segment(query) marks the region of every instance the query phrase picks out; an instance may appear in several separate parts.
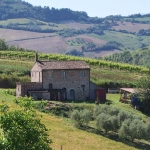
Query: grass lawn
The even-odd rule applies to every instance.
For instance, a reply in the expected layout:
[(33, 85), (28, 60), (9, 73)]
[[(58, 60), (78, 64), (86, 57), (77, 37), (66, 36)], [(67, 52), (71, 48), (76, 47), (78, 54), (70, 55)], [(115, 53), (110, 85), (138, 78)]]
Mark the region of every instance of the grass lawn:
[(100, 39), (107, 41), (107, 42), (114, 41), (115, 38), (115, 42), (116, 41), (120, 43), (124, 43), (122, 44), (127, 48), (129, 47), (131, 49), (138, 49), (138, 46), (139, 42), (136, 36), (134, 35), (120, 32), (112, 31), (104, 31), (104, 35), (100, 36), (95, 34), (90, 34), (90, 36)]
[(130, 112), (133, 114), (140, 115), (143, 119), (147, 119), (147, 116), (139, 111), (140, 110), (136, 110), (132, 107), (131, 106), (130, 104), (127, 104), (119, 102), (120, 96), (122, 95), (118, 94), (107, 94), (106, 99), (110, 101), (112, 104), (111, 105), (123, 110)]
[(33, 21), (29, 20), (31, 19), (21, 18), (17, 18), (19, 19), (9, 19), (0, 21), (0, 25), (5, 25), (5, 26), (10, 24), (10, 23), (14, 24), (18, 23), (19, 24), (28, 24)]
[[(66, 118), (59, 117), (39, 112), (38, 113), (42, 115), (42, 123), (44, 123), (49, 130), (50, 128), (49, 135), (53, 142), (51, 146), (52, 148), (53, 149), (58, 150), (62, 147), (63, 150), (100, 150), (98, 149), (105, 150), (130, 150), (139, 149), (138, 145), (134, 144), (135, 143), (126, 144), (118, 140), (111, 137), (107, 137), (93, 133), (87, 130), (81, 130), (74, 127), (73, 124), (70, 119)], [(107, 99), (111, 101), (112, 101), (112, 105), (121, 108), (128, 110), (131, 110), (131, 107), (126, 104), (119, 103), (119, 94), (107, 94)], [(18, 108), (16, 107), (18, 106), (11, 102), (16, 97), (8, 94), (6, 96), (5, 91), (5, 89), (0, 89), (0, 100), (5, 100), (11, 107), (11, 109)], [(73, 103), (73, 105), (85, 105), (90, 107), (94, 107), (95, 104), (81, 103)], [(134, 113), (137, 113), (136, 109)]]
[[(141, 21), (150, 21), (150, 17), (146, 17), (142, 18), (143, 17), (140, 18), (136, 17), (138, 18), (134, 18), (134, 20)], [(128, 17), (130, 18), (126, 18), (123, 20), (131, 19), (133, 18)]]
[[(15, 98), (15, 96), (8, 94), (7, 94), (4, 92), (8, 89), (1, 89), (0, 87), (0, 104), (3, 100), (4, 101), (7, 103), (13, 103), (13, 101)], [(9, 89), (10, 91), (14, 91), (14, 89)]]

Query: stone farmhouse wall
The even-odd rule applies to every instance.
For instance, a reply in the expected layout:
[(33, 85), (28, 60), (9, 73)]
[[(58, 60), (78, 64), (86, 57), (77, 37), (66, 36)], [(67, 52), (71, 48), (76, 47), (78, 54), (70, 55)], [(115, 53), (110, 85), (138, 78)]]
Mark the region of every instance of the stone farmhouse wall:
[(90, 84), (89, 86), (90, 76), (90, 70), (88, 69), (79, 69), (73, 70), (69, 69), (71, 70), (47, 70), (43, 71), (43, 75), (42, 80), (43, 80), (42, 85), (45, 90), (50, 88), (50, 84), (52, 89), (66, 89), (66, 98), (68, 99), (72, 99), (71, 96), (71, 91), (72, 89), (75, 93), (75, 99), (79, 100), (83, 100), (84, 99), (89, 98), (89, 92)]
[(42, 71), (40, 67), (38, 67), (40, 66), (36, 64), (38, 63), (35, 63), (31, 70), (31, 82), (42, 82)]
[(18, 97), (22, 96), (22, 97), (26, 95), (27, 95), (29, 90), (41, 90), (42, 88), (42, 83), (31, 82), (23, 83), (18, 82), (17, 84), (16, 82), (16, 97)]

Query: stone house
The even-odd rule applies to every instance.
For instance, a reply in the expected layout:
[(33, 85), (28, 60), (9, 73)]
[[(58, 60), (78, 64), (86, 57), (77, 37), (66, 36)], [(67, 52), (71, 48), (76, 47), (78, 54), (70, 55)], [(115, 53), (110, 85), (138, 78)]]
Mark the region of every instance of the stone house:
[(52, 100), (56, 99), (61, 100), (83, 100), (90, 99), (90, 69), (89, 65), (86, 64), (85, 61), (42, 61), (38, 60), (38, 56), (36, 53), (36, 57), (35, 62), (32, 68), (31, 69), (31, 82), (25, 83), (16, 83), (16, 97), (28, 95), (26, 96), (32, 96), (35, 100), (40, 99)]

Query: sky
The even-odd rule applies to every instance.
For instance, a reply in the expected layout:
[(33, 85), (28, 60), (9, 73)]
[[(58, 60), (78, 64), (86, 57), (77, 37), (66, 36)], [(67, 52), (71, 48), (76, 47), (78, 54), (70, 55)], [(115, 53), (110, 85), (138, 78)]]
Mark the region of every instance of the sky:
[(68, 8), (74, 11), (84, 11), (91, 17), (98, 17), (102, 18), (111, 15), (117, 15), (128, 16), (132, 14), (138, 14), (138, 13), (142, 14), (146, 14), (150, 13), (150, 0), (23, 0), (27, 2), (28, 2), (34, 6), (40, 6), (44, 7), (45, 6), (49, 6), (51, 9), (52, 7), (60, 9), (61, 8)]

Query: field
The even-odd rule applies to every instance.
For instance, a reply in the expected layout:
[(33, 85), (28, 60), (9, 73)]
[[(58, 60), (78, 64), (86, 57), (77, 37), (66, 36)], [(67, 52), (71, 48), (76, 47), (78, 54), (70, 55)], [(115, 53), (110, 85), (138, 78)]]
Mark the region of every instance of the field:
[[(105, 83), (111, 82), (118, 83), (122, 83), (122, 85), (126, 83), (130, 83), (129, 86), (132, 83), (134, 86), (139, 78), (140, 79), (141, 76), (144, 76), (137, 73), (131, 73), (126, 71), (122, 71), (115, 69), (111, 70), (106, 68), (101, 69), (95, 66), (92, 66), (91, 69), (91, 81), (97, 84), (102, 85)], [(116, 85), (111, 85), (114, 86)]]
[[(82, 29), (86, 29), (86, 28), (94, 26), (93, 24), (87, 24), (79, 23), (72, 21), (73, 22), (69, 21), (71, 22), (64, 22), (65, 27), (72, 28), (77, 30)], [(62, 21), (62, 23), (63, 23), (63, 22)]]
[(31, 19), (21, 18), (17, 18), (19, 19), (12, 19), (2, 20), (0, 21), (0, 25), (9, 25), (11, 23), (16, 24), (16, 23), (21, 25), (28, 24), (33, 21), (29, 20)]
[(121, 23), (120, 21), (116, 22), (118, 23), (118, 26), (114, 26), (112, 27), (116, 30), (125, 30), (131, 32), (137, 32), (142, 29), (146, 30), (150, 28), (150, 25), (148, 24), (137, 23), (125, 22)]
[[(51, 147), (56, 150), (61, 148), (65, 150), (67, 149), (82, 150), (90, 150), (92, 149), (97, 150), (101, 149), (102, 150), (109, 150), (107, 149), (116, 150), (116, 149), (123, 150), (146, 149), (147, 149), (149, 145), (148, 143), (144, 143), (139, 141), (134, 143), (124, 143), (121, 141), (117, 139), (110, 137), (93, 133), (89, 131), (80, 130), (74, 127), (73, 124), (70, 119), (59, 117), (53, 116), (55, 115), (50, 115), (43, 113), (38, 113), (42, 115), (42, 123), (44, 123), (45, 124), (47, 128), (51, 129), (49, 132), (50, 137), (53, 141)], [(108, 93), (107, 98), (108, 99), (114, 103), (112, 105), (116, 106), (120, 108), (124, 108), (128, 111), (141, 115), (144, 117), (147, 117), (138, 112), (130, 108), (127, 104), (123, 104), (118, 102), (119, 96), (118, 94), (113, 95)], [(6, 90), (2, 89), (0, 91), (0, 100), (6, 101), (13, 109), (18, 107), (11, 101), (16, 97), (9, 95), (7, 95), (3, 92)], [(85, 104), (80, 103), (75, 105), (92, 105), (93, 108), (95, 104)]]
[(118, 42), (123, 44), (126, 49), (132, 49), (130, 50), (137, 49), (138, 49), (139, 44), (140, 44), (138, 39), (135, 35), (131, 34), (124, 33), (113, 31), (104, 31), (105, 34), (101, 36), (95, 35), (96, 34), (91, 34), (92, 37), (96, 37), (103, 40), (108, 42), (110, 41), (114, 41), (114, 39)]
[[(140, 18), (136, 17), (135, 19), (134, 17), (134, 20), (141, 21), (150, 21), (150, 17), (146, 17)], [(129, 19), (133, 19), (132, 18), (128, 17), (126, 18), (125, 19), (125, 20)]]
[[(53, 33), (41, 33), (25, 31), (21, 31), (8, 29), (0, 29), (1, 34), (0, 35), (0, 39), (5, 39), (6, 42), (10, 45), (18, 46), (26, 49), (33, 50), (45, 53), (65, 53), (71, 50), (72, 49), (76, 49), (81, 51), (81, 46), (83, 45), (75, 46), (77, 45), (69, 46), (71, 45), (67, 44), (69, 39), (70, 40), (76, 38), (82, 38), (86, 41), (88, 42), (92, 42), (97, 45), (101, 46), (105, 44), (106, 42), (106, 41), (93, 37), (86, 35), (80, 35), (76, 37), (66, 38), (59, 37), (59, 36)], [(103, 57), (104, 55), (108, 55), (119, 51), (112, 51), (112, 49), (109, 53), (109, 51), (102, 51), (98, 53), (92, 52), (92, 56), (90, 53), (90, 57)], [(85, 53), (85, 57), (89, 55)], [(44, 48), (43, 46), (44, 44)]]
[[(150, 28), (150, 24), (134, 23), (123, 21), (124, 22), (118, 21), (118, 26), (112, 26), (111, 30), (112, 29), (113, 29), (117, 30), (115, 31), (104, 30), (104, 35), (98, 36), (100, 35), (92, 34), (81, 34), (73, 36), (67, 37), (59, 36), (58, 32), (57, 31), (64, 29), (70, 29), (81, 30), (79, 29), (85, 30), (89, 27), (93, 27), (95, 25), (93, 24), (86, 24), (72, 21), (58, 22), (45, 22), (38, 20), (28, 19), (24, 18), (20, 18), (18, 19), (14, 19), (2, 20), (0, 21), (0, 25), (5, 25), (5, 26), (11, 23), (15, 24), (16, 23), (20, 26), (24, 26), (32, 24), (36, 26), (36, 25), (42, 28), (43, 29), (54, 29), (56, 32), (52, 33), (42, 33), (34, 32), (19, 30), (4, 29), (0, 29), (1, 34), (0, 35), (0, 39), (5, 39), (6, 42), (10, 45), (12, 45), (22, 47), (26, 49), (33, 50), (40, 52), (49, 53), (59, 53), (63, 54), (70, 51), (70, 50), (75, 49), (79, 51), (82, 51), (82, 46), (86, 46), (86, 44), (76, 43), (72, 44), (71, 45), (69, 41), (78, 38), (84, 39), (87, 43), (91, 43), (91, 42), (97, 46), (102, 46), (111, 41), (116, 41), (122, 44), (121, 50), (130, 50), (139, 49), (140, 45), (145, 44), (145, 45), (149, 45), (149, 36), (142, 36), (140, 37), (135, 34), (125, 33), (118, 31), (120, 30), (124, 30), (128, 32), (137, 32), (142, 29), (146, 29), (145, 30)], [(110, 50), (103, 50), (95, 52), (84, 52), (85, 57), (91, 57), (93, 58), (98, 57), (102, 57), (121, 52), (117, 49), (112, 49)], [(138, 21), (142, 18), (137, 18)], [(148, 20), (148, 17), (144, 19)]]

